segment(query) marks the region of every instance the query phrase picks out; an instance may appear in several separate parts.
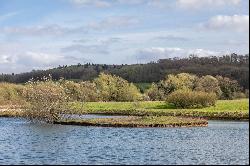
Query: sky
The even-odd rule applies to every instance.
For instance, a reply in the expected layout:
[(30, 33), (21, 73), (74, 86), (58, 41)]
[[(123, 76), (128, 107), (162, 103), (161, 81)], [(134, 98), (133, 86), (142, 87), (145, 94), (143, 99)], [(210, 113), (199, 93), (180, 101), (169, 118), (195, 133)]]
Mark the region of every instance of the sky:
[(248, 0), (0, 0), (0, 73), (16, 73), (27, 72), (32, 70), (45, 69), (56, 67), (60, 65), (71, 65), (80, 63), (117, 64), (123, 64), (146, 63), (160, 59), (177, 57), (182, 58), (194, 53), (198, 56), (216, 56), (233, 53), (244, 54), (249, 53), (249, 4)]

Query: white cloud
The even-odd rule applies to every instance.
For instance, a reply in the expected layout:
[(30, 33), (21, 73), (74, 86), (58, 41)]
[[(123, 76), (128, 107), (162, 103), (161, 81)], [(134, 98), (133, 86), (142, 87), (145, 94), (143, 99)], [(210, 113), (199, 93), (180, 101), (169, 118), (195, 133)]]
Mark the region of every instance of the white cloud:
[(11, 57), (10, 57), (6, 55), (0, 55), (0, 64), (7, 64), (11, 63), (12, 60)]
[(24, 35), (35, 36), (42, 36), (46, 35), (53, 36), (64, 35), (68, 34), (81, 33), (85, 33), (87, 32), (86, 28), (82, 27), (63, 27), (59, 25), (53, 24), (55, 25), (32, 26), (30, 27), (8, 27), (0, 28), (0, 32), (10, 34)]
[(36, 36), (42, 37), (45, 36), (61, 36), (66, 35), (81, 34), (85, 34), (91, 31), (109, 30), (113, 30), (127, 28), (133, 27), (133, 26), (138, 24), (139, 20), (134, 17), (126, 16), (111, 16), (113, 17), (108, 17), (100, 21), (91, 22), (85, 25), (72, 27), (67, 27), (56, 24), (45, 25), (35, 26), (12, 27), (0, 27), (0, 32), (3, 34), (15, 35)]
[(222, 7), (230, 5), (237, 5), (241, 3), (241, 0), (169, 0), (120, 0), (70, 0), (73, 4), (79, 7), (86, 7), (91, 6), (100, 8), (104, 8), (111, 7), (115, 5), (145, 5), (149, 7), (164, 8), (176, 8), (174, 7), (185, 9), (207, 9), (207, 7)]
[(63, 60), (64, 58), (63, 56), (55, 54), (51, 54), (38, 52), (26, 52), (26, 54), (22, 55), (19, 56), (19, 61), (23, 62), (21, 63), (32, 64), (40, 64), (44, 66), (48, 65), (53, 64), (56, 62)]
[(122, 38), (116, 37), (103, 37), (101, 38), (87, 38), (75, 40), (72, 41), (75, 43), (82, 44), (86, 43), (84, 44), (91, 44), (93, 43), (97, 45), (104, 45), (117, 44), (123, 41), (126, 41)]
[(105, 45), (87, 45), (77, 44), (73, 44), (73, 45), (66, 47), (62, 48), (61, 51), (62, 53), (73, 52), (78, 52), (85, 56), (89, 54), (101, 54), (106, 55), (104, 54), (109, 54), (108, 49), (107, 51), (108, 47)]
[(211, 19), (204, 23), (202, 23), (199, 25), (202, 29), (215, 30), (232, 30), (240, 32), (249, 32), (249, 15), (237, 15), (229, 16), (223, 15), (219, 15), (211, 18)]
[(195, 54), (195, 55), (204, 57), (205, 56), (216, 56), (221, 54), (222, 53), (208, 50), (200, 49), (191, 49), (173, 48), (169, 48), (155, 47), (151, 47), (153, 48), (149, 48), (138, 50), (136, 54), (136, 58), (140, 63), (144, 63), (152, 61), (156, 61), (160, 59), (170, 58), (179, 57), (179, 58), (183, 57), (187, 57), (191, 54)]
[(126, 27), (126, 28), (129, 27), (133, 26), (139, 23), (139, 20), (135, 19), (137, 18), (126, 16), (117, 16), (115, 17), (109, 17), (99, 22), (93, 22), (88, 24), (88, 28), (93, 29), (99, 30), (110, 29), (118, 29)]
[(134, 5), (145, 4), (149, 1), (157, 1), (155, 0), (70, 0), (73, 4), (79, 7), (86, 7), (91, 6), (101, 8), (105, 8), (110, 7), (116, 5)]
[(112, 4), (108, 1), (104, 0), (71, 0), (72, 3), (80, 7), (92, 6), (102, 8), (110, 7), (111, 5)]
[(180, 42), (191, 40), (189, 38), (185, 37), (178, 36), (172, 35), (161, 35), (163, 36), (158, 36), (153, 38), (154, 40), (169, 41), (182, 41)]
[(205, 9), (209, 7), (219, 7), (229, 5), (236, 5), (240, 4), (241, 0), (177, 0), (176, 4), (179, 8), (190, 9)]
[(4, 21), (10, 18), (19, 14), (19, 12), (12, 12), (2, 15), (0, 15), (0, 22)]
[(249, 44), (249, 40), (245, 41), (241, 40), (227, 40), (221, 43), (224, 44), (232, 46), (248, 46)]
[(154, 7), (164, 9), (173, 7), (173, 3), (170, 2), (165, 0), (150, 0), (147, 2), (147, 6), (152, 7)]
[(43, 67), (61, 62), (66, 58), (62, 55), (54, 54), (47, 53), (37, 52), (28, 51), (26, 52), (15, 54), (0, 54), (0, 64), (4, 64), (19, 65), (26, 65), (34, 67), (38, 66)]
[(122, 4), (135, 5), (145, 3), (145, 0), (118, 0), (118, 3)]

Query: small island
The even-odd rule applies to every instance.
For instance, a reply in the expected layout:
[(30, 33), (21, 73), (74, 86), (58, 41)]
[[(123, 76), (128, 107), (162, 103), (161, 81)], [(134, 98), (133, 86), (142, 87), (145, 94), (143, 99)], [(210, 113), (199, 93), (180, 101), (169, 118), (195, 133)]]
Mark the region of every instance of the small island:
[(132, 117), (114, 118), (98, 118), (83, 120), (69, 120), (71, 119), (54, 122), (56, 123), (54, 124), (71, 125), (89, 126), (106, 127), (156, 127), (203, 127), (208, 125), (208, 124), (207, 120), (203, 119), (191, 118), (175, 117), (169, 116), (162, 116), (158, 117), (152, 116), (139, 117), (131, 116)]

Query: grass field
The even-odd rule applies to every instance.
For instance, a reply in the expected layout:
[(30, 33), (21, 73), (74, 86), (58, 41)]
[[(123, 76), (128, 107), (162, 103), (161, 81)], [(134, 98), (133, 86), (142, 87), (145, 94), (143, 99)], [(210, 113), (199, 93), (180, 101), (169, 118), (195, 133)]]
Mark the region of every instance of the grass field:
[(76, 103), (71, 103), (71, 109), (75, 111), (72, 112), (79, 114), (98, 114), (119, 115), (142, 116), (148, 115), (149, 116), (180, 116), (197, 117), (201, 117), (211, 119), (234, 119), (236, 120), (249, 119), (249, 99), (243, 99), (239, 100), (222, 100), (218, 101), (214, 107), (209, 107), (201, 109), (176, 109), (174, 106), (161, 101), (147, 102), (98, 102)]
[[(160, 101), (136, 102), (102, 102), (70, 103), (69, 113), (80, 114), (95, 114), (118, 115), (141, 116), (173, 116), (194, 117), (205, 118), (209, 119), (228, 120), (249, 120), (249, 99), (242, 99), (240, 100), (219, 100), (214, 107), (209, 107), (201, 109), (176, 109), (173, 105)], [(16, 116), (21, 116), (20, 112), (17, 108), (9, 110), (4, 108), (4, 106), (0, 106), (0, 117), (7, 116), (11, 117)]]

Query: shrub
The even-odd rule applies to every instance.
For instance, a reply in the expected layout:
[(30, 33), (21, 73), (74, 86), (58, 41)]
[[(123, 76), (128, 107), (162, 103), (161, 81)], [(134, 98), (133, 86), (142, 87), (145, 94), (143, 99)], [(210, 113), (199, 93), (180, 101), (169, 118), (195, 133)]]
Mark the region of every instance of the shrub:
[(245, 95), (248, 99), (249, 97), (249, 89), (246, 89), (245, 91)]
[(229, 99), (231, 100), (235, 98), (234, 96), (237, 92), (241, 92), (242, 89), (236, 80), (232, 80), (229, 78), (220, 76), (216, 76), (217, 80), (219, 81), (219, 85), (222, 92), (221, 99)]
[(72, 81), (62, 80), (60, 82), (64, 89), (66, 94), (69, 96), (71, 102), (72, 101), (78, 101), (85, 102), (90, 101), (94, 102), (95, 101), (99, 101), (99, 93), (96, 87), (96, 84), (88, 81), (84, 82), (76, 83)]
[(100, 95), (99, 91), (96, 86), (96, 84), (88, 81), (84, 81), (86, 82), (81, 82), (80, 85), (80, 89), (83, 93), (83, 95), (82, 97), (81, 95), (82, 101), (87, 101), (96, 102), (100, 100)]
[(64, 89), (64, 91), (67, 95), (68, 96), (70, 101), (79, 101), (83, 95), (82, 93), (83, 93), (80, 88), (80, 84), (78, 83), (72, 82), (74, 81), (61, 80), (59, 81), (61, 85)]
[(115, 76), (107, 74), (101, 73), (98, 78), (94, 80), (95, 85), (96, 83), (97, 88), (100, 92), (101, 99), (104, 101), (137, 101), (142, 99), (142, 96), (136, 86), (123, 79), (120, 77)]
[(199, 78), (195, 75), (187, 73), (179, 73), (181, 74), (173, 75), (171, 74), (167, 76), (166, 80), (164, 82), (165, 84), (165, 88), (168, 93), (169, 94), (173, 92), (174, 91), (181, 89), (186, 89), (193, 90), (195, 87), (196, 83), (198, 79)]
[(157, 84), (153, 83), (152, 82), (151, 88), (146, 91), (146, 95), (151, 99), (149, 100), (156, 101), (160, 101), (165, 100), (166, 96), (163, 89), (158, 86)]
[(65, 92), (63, 87), (61, 86), (59, 82), (53, 82), (52, 80), (48, 79), (45, 78), (44, 81), (30, 81), (27, 83), (23, 92), (23, 95), (29, 103), (30, 104), (26, 111), (24, 113), (25, 117), (31, 120), (32, 121), (43, 121), (51, 123), (60, 119), (61, 115), (62, 114), (63, 114), (66, 109), (66, 102), (68, 101), (68, 97)]
[(209, 93), (198, 91), (181, 90), (177, 90), (169, 95), (167, 98), (167, 102), (170, 103), (174, 104), (177, 108), (199, 108), (211, 106), (214, 106), (217, 99), (216, 94), (214, 93)]
[(242, 92), (234, 92), (233, 95), (233, 99), (240, 99), (247, 98), (246, 94)]
[(200, 91), (209, 92), (207, 93), (211, 92), (216, 93), (217, 96), (220, 97), (222, 93), (219, 85), (219, 81), (214, 77), (210, 75), (205, 75), (207, 76), (204, 76), (198, 79), (197, 84), (195, 88), (195, 90)]

